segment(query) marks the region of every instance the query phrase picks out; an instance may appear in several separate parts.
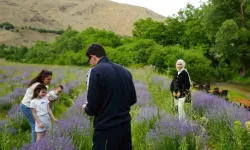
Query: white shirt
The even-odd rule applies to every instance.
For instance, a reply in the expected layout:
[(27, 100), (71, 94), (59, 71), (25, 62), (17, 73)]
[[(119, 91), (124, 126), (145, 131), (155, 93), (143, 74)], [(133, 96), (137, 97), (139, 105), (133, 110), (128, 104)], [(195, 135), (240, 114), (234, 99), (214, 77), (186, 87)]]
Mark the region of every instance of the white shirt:
[(41, 83), (37, 82), (33, 84), (27, 89), (25, 94), (22, 100), (22, 104), (23, 104), (28, 107), (30, 107), (30, 102), (32, 99), (34, 92), (35, 87), (39, 84)]
[(54, 91), (53, 89), (52, 91), (51, 91), (46, 95), (53, 100), (54, 100), (60, 96), (57, 96)]
[(92, 68), (88, 71), (87, 76), (86, 83), (87, 87), (87, 91), (89, 86), (89, 81), (91, 73)]
[(185, 69), (182, 69), (178, 71), (178, 76), (183, 70)]
[[(87, 90), (88, 92), (89, 82), (89, 81), (91, 73), (92, 68), (88, 71), (87, 76), (86, 82)], [(87, 99), (86, 101), (86, 105), (88, 103)]]
[(41, 99), (37, 99), (37, 98), (32, 100), (30, 103), (30, 108), (32, 108), (36, 109), (36, 112), (37, 116), (41, 116), (47, 114), (48, 112), (47, 108), (49, 103), (49, 100), (45, 97)]

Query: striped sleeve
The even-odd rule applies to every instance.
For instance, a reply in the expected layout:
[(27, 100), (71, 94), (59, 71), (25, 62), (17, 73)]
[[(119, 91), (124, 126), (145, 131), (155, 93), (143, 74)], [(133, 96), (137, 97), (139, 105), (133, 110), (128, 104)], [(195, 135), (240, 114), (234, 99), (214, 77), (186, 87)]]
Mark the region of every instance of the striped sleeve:
[(91, 73), (92, 68), (88, 71), (87, 76), (86, 83), (87, 91), (89, 86), (89, 81)]

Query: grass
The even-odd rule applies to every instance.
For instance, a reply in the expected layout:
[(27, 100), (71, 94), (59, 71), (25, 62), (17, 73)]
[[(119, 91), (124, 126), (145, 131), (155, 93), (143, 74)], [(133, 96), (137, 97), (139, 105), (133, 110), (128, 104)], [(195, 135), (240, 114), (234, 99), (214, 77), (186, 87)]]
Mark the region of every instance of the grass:
[(229, 99), (233, 101), (234, 101), (238, 98), (242, 98), (249, 99), (249, 98), (245, 96), (246, 95), (240, 93), (240, 92), (233, 91), (229, 91), (228, 96)]
[[(173, 138), (165, 137), (165, 144), (155, 141), (148, 141), (147, 135), (150, 130), (155, 128), (155, 123), (159, 120), (161, 116), (156, 117), (140, 121), (136, 120), (136, 118), (139, 114), (140, 106), (134, 106), (132, 107), (130, 112), (132, 117), (132, 133), (133, 149), (138, 150), (142, 150), (147, 149), (151, 150), (160, 149), (166, 149), (166, 146), (177, 149), (190, 149), (190, 147), (199, 147), (199, 137), (195, 137), (196, 141), (190, 141), (191, 138), (185, 137), (181, 139), (177, 137)], [(148, 106), (157, 106), (160, 111), (164, 110), (168, 114), (174, 115), (177, 113), (173, 109), (173, 103), (171, 94), (167, 83), (165, 88), (160, 84), (155, 84), (152, 80), (151, 76), (158, 76), (158, 74), (154, 72), (152, 68), (148, 67), (143, 68), (128, 68), (132, 73), (134, 79), (146, 83), (148, 86), (148, 91), (150, 92), (152, 99), (152, 103), (148, 104)], [(12, 149), (16, 147), (20, 148), (24, 143), (28, 143), (30, 140), (30, 130), (26, 129), (25, 131), (23, 130), (18, 131), (17, 134), (12, 134), (8, 132), (0, 132), (0, 149), (6, 150)], [(54, 114), (59, 120), (67, 110), (75, 100), (77, 96), (85, 90), (86, 90), (85, 81), (84, 79), (78, 87), (77, 87), (71, 92), (69, 96), (64, 96), (61, 101), (55, 103)], [(212, 128), (206, 128), (206, 130), (215, 132), (209, 132), (214, 134), (214, 139), (210, 140), (211, 147), (216, 147), (217, 149), (230, 148), (227, 144), (229, 142), (226, 136), (228, 136), (226, 131), (224, 131), (223, 124), (217, 124), (215, 123), (210, 126)], [(92, 126), (89, 132), (92, 134), (84, 135), (86, 134), (74, 133), (73, 137), (75, 144), (80, 149), (91, 149), (92, 143), (92, 138), (93, 128)], [(73, 72), (78, 69), (83, 70), (85, 74), (89, 68), (77, 67), (60, 67), (62, 70), (67, 69), (69, 70), (65, 73), (66, 78), (59, 82), (65, 83), (77, 79), (78, 75)], [(229, 95), (230, 99), (240, 98), (244, 98), (244, 95), (238, 92), (233, 91), (229, 91)], [(49, 68), (53, 70), (56, 66), (36, 65), (30, 65), (16, 64), (20, 66), (39, 67), (44, 67)], [(8, 111), (0, 111), (0, 119), (4, 119)], [(185, 103), (185, 110), (187, 110), (190, 104)], [(8, 65), (13, 65), (16, 63), (5, 63)], [(14, 125), (18, 128), (20, 128), (16, 122)], [(218, 138), (221, 141), (218, 145)], [(162, 82), (166, 82), (164, 78)], [(193, 115), (191, 112), (189, 116)], [(33, 76), (36, 74), (34, 72)], [(7, 86), (2, 86), (3, 88)]]
[(6, 110), (0, 110), (0, 119), (2, 119), (6, 118), (7, 114), (8, 116), (8, 111)]

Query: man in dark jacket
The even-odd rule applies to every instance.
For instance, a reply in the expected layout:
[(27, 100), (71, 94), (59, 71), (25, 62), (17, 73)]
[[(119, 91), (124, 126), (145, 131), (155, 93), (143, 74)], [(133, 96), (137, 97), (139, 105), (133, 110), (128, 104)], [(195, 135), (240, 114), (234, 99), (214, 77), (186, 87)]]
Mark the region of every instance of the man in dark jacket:
[(87, 103), (82, 106), (87, 115), (94, 116), (94, 121), (93, 150), (132, 150), (131, 129), (131, 124), (130, 107), (137, 102), (136, 93), (131, 73), (123, 67), (117, 64), (112, 63), (106, 56), (106, 52), (102, 46), (97, 44), (91, 44), (86, 53), (86, 54), (89, 59), (89, 63), (94, 66), (88, 73), (87, 86)]

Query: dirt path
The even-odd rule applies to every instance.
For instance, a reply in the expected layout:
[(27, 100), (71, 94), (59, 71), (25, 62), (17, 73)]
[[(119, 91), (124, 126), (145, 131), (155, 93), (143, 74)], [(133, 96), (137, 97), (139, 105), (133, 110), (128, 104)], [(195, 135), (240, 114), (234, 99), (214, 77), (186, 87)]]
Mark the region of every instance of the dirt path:
[(223, 83), (219, 83), (212, 86), (219, 87), (221, 89), (225, 89), (234, 91), (240, 93), (245, 96), (249, 98), (250, 100), (250, 86), (248, 85), (235, 84)]

